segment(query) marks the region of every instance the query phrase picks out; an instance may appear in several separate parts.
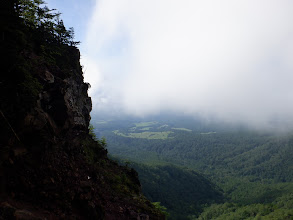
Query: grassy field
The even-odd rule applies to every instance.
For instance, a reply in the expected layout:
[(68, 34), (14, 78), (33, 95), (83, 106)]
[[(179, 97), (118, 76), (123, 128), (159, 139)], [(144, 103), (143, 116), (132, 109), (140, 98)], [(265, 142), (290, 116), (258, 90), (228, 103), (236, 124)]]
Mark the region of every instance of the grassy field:
[(149, 126), (154, 125), (158, 123), (159, 122), (154, 121), (152, 122), (143, 122), (135, 123), (135, 126), (138, 127), (151, 127)]
[(161, 129), (169, 127), (169, 125), (165, 124), (160, 126), (159, 125), (158, 129)]
[[(127, 132), (124, 131), (122, 132), (118, 130), (114, 130), (113, 133), (120, 136), (125, 137), (132, 138), (153, 139), (158, 139), (165, 140), (173, 137), (169, 137), (169, 134), (174, 134), (172, 133), (176, 132), (171, 130), (177, 130), (190, 132), (192, 131), (191, 129), (183, 128), (177, 127), (179, 128), (172, 128), (168, 125), (166, 124), (160, 125), (160, 123), (155, 121), (151, 121), (149, 122), (140, 122), (134, 123), (135, 127), (130, 127)], [(163, 131), (159, 131), (157, 130), (162, 130), (160, 129), (164, 129)], [(165, 131), (168, 130), (170, 131)]]
[(208, 132), (204, 133), (200, 133), (200, 134), (205, 135), (215, 134), (217, 132)]
[(168, 137), (169, 134), (173, 133), (172, 131), (160, 132), (149, 132), (147, 131), (139, 133), (131, 133), (125, 134), (118, 131), (120, 130), (114, 130), (113, 133), (120, 136), (131, 138), (135, 138), (152, 139), (160, 139), (164, 140), (171, 137)]
[(191, 132), (192, 130), (191, 129), (183, 128), (171, 128), (174, 130), (178, 130)]

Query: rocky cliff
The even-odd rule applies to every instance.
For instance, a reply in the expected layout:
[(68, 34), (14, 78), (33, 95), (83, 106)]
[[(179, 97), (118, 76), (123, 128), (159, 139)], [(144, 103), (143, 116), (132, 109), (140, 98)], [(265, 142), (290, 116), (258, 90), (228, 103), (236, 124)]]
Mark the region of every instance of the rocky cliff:
[(1, 63), (0, 95), (0, 135), (0, 219), (146, 219), (164, 219), (163, 215), (141, 194), (140, 184), (136, 172), (132, 169), (120, 166), (116, 163), (108, 159), (104, 143), (94, 140), (89, 134), (89, 126), (91, 106), (91, 99), (87, 96), (88, 84), (84, 83), (82, 69), (79, 62), (80, 55), (78, 49), (74, 46), (51, 42), (41, 37), (43, 33), (31, 29), (25, 25), (21, 19), (14, 16), (1, 15), (1, 50), (5, 55)]

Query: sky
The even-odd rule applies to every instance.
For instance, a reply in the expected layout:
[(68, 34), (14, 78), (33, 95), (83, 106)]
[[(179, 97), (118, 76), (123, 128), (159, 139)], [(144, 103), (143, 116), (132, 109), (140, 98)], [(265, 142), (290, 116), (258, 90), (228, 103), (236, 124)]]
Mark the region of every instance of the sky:
[(74, 26), (77, 39), (82, 42), (80, 47), (85, 78), (91, 85), (89, 93), (92, 98), (94, 113), (104, 112), (121, 113), (138, 116), (156, 115), (167, 111), (191, 116), (199, 114), (203, 117), (235, 122), (243, 122), (256, 126), (265, 126), (273, 122), (284, 124), (293, 124), (293, 0), (287, 0), (186, 0), (91, 0), (86, 1), (72, 0), (47, 0), (48, 6), (62, 11), (65, 25)]

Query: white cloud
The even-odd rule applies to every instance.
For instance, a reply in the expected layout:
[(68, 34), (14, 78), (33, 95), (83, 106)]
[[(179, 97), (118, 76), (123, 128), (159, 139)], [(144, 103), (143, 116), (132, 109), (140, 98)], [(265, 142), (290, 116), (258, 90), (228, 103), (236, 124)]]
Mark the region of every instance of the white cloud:
[[(106, 99), (109, 107), (119, 107), (128, 113), (140, 115), (153, 114), (166, 110), (182, 112), (189, 114), (201, 113), (209, 115), (214, 115), (226, 120), (240, 120), (261, 123), (265, 123), (273, 117), (282, 119), (293, 118), (293, 71), (293, 22), (293, 2), (289, 0), (248, 0), (244, 1), (224, 0), (220, 1), (178, 0), (98, 0), (88, 29), (86, 42), (88, 55), (100, 66), (100, 75), (104, 78), (103, 85), (96, 92), (93, 99), (98, 101), (100, 93)], [(96, 83), (91, 83), (94, 88)], [(96, 101), (97, 106), (101, 104)]]
[(81, 56), (81, 61), (80, 59), (83, 69), (84, 77), (84, 81), (91, 84), (89, 91), (89, 94), (90, 96), (95, 94), (101, 87), (102, 83), (103, 83), (101, 77), (102, 77), (97, 63), (89, 57), (85, 56)]

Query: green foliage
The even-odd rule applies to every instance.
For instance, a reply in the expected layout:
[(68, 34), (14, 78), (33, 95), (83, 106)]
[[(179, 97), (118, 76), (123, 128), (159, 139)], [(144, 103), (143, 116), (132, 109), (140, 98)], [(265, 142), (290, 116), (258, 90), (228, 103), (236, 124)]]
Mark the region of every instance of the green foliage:
[(83, 143), (85, 155), (88, 162), (92, 164), (99, 162), (101, 162), (101, 156), (104, 155), (105, 149), (107, 145), (106, 140), (103, 136), (101, 139), (98, 139), (95, 133), (94, 132), (94, 128), (92, 124), (90, 124), (88, 130), (89, 128), (89, 134), (91, 138), (92, 139), (85, 139)]
[[(293, 191), (293, 174), (292, 170), (293, 164), (293, 137), (290, 133), (286, 134), (252, 131), (245, 128), (216, 125), (210, 125), (190, 120), (169, 119), (156, 122), (151, 118), (152, 123), (144, 122), (138, 122), (134, 120), (109, 121), (97, 124), (100, 135), (107, 137), (109, 153), (117, 157), (148, 165), (159, 165), (174, 164), (198, 171), (205, 175), (224, 192), (226, 204), (211, 205), (211, 209), (207, 208), (201, 216), (202, 219), (293, 219), (290, 211), (292, 202), (290, 199), (285, 199), (286, 195), (291, 195)], [(139, 173), (143, 191), (150, 200), (159, 201), (168, 209), (173, 219), (196, 219), (199, 213), (198, 207), (202, 207), (210, 202), (199, 201), (199, 206), (192, 211), (189, 198), (176, 194), (182, 185), (188, 184), (189, 179), (179, 184), (175, 183), (182, 176), (177, 176), (175, 180), (170, 177), (173, 173), (175, 177), (177, 172), (174, 168), (169, 172), (163, 171), (162, 166), (153, 167), (131, 164)], [(119, 136), (111, 131), (118, 129), (120, 133), (127, 134), (132, 133), (140, 135), (145, 127), (148, 132), (173, 132), (172, 137), (164, 140), (127, 137), (130, 135)], [(169, 203), (178, 203), (175, 209)], [(197, 197), (191, 197), (193, 201), (198, 201)], [(180, 217), (184, 209), (185, 215)], [(185, 128), (183, 129), (171, 129), (173, 128)], [(168, 181), (172, 185), (166, 185)], [(199, 191), (204, 193), (206, 190)], [(215, 212), (213, 215), (209, 214)]]
[(40, 5), (45, 3), (41, 0), (19, 0), (18, 2), (19, 4), (17, 8), (18, 8), (18, 10), (19, 16), (25, 20), (26, 25), (33, 27), (35, 27), (40, 24), (38, 24), (42, 19), (44, 17), (44, 13), (45, 11), (40, 8)]
[(98, 140), (96, 135), (94, 131), (94, 127), (91, 123), (89, 126), (89, 133), (93, 140), (97, 141)]
[[(159, 158), (164, 161), (193, 168), (213, 177), (221, 177), (231, 176), (250, 177), (256, 180), (267, 179), (272, 179), (275, 181), (289, 181), (293, 180), (293, 172), (288, 168), (293, 167), (293, 138), (289, 135), (278, 135), (274, 134), (253, 132), (242, 129), (229, 130), (210, 128), (201, 129), (196, 127), (185, 126), (186, 129), (193, 130), (188, 132), (184, 130), (175, 130), (171, 128), (175, 125), (170, 123), (167, 127), (161, 127), (167, 122), (158, 123), (148, 130), (148, 133), (157, 132), (173, 132), (171, 138), (163, 140), (147, 140), (143, 138), (139, 139), (129, 135), (122, 135), (119, 133), (141, 136), (144, 132), (137, 130), (133, 131), (133, 123), (128, 123), (127, 127), (116, 122), (111, 121), (107, 123), (98, 125), (100, 133), (106, 137), (110, 146), (109, 152), (115, 155), (123, 157), (126, 156), (133, 161), (141, 162), (142, 158), (145, 158), (147, 154), (153, 157), (154, 153)], [(119, 129), (119, 132), (113, 133), (111, 131)], [(114, 130), (114, 122), (116, 125)]]
[(217, 184), (226, 192), (227, 198), (232, 202), (244, 205), (256, 203), (263, 203), (267, 204), (272, 202), (279, 197), (287, 194), (293, 192), (293, 183), (289, 182), (281, 182), (277, 183), (271, 180), (265, 180), (259, 181), (245, 177), (227, 177)]
[(94, 131), (94, 128), (91, 124), (89, 127), (89, 134), (91, 137), (91, 139), (85, 139), (83, 142), (84, 150), (87, 161), (92, 164), (99, 162), (101, 162), (101, 156), (104, 155), (105, 149), (107, 145), (106, 140), (105, 138), (101, 138), (101, 140), (98, 139), (93, 131)]
[(46, 6), (41, 6), (45, 4), (45, 1), (41, 0), (19, 0), (17, 8), (19, 16), (24, 20), (25, 25), (36, 31), (40, 35), (45, 38), (47, 42), (52, 42), (60, 44), (66, 44), (72, 46), (76, 46), (81, 42), (74, 41), (74, 30), (71, 26), (68, 31), (65, 27), (62, 19), (60, 19), (60, 13), (55, 13), (55, 9), (51, 10)]
[(168, 217), (169, 216), (171, 215), (167, 212), (167, 208), (164, 206), (160, 204), (162, 203), (158, 202), (152, 202), (152, 203), (155, 207), (156, 208), (166, 216), (166, 220)]
[(170, 215), (169, 219), (186, 219), (189, 214), (200, 213), (203, 207), (203, 204), (211, 204), (222, 200), (221, 194), (212, 183), (194, 171), (169, 165), (161, 166), (148, 166), (135, 163), (131, 163), (130, 166), (134, 168), (138, 172), (140, 181), (142, 185), (142, 190), (145, 196), (152, 201), (159, 201), (163, 206), (167, 208)]
[(131, 178), (129, 178), (129, 176), (124, 173), (120, 173), (116, 174), (109, 174), (109, 177), (112, 188), (117, 192), (122, 194), (126, 194), (130, 195), (134, 193), (139, 191), (138, 185), (132, 182)]
[(288, 194), (290, 195), (283, 196), (279, 198), (273, 202), (269, 204), (262, 204), (240, 205), (233, 203), (228, 203), (213, 205), (205, 209), (205, 211), (199, 216), (198, 220), (208, 220), (212, 219), (221, 220), (234, 220), (247, 219), (264, 220), (275, 219), (279, 220), (288, 219), (293, 219), (293, 198), (292, 194)]
[(106, 148), (107, 144), (106, 139), (107, 138), (103, 137), (100, 139), (98, 139), (94, 131), (95, 128), (94, 127), (91, 123), (89, 126), (89, 134), (92, 138), (94, 141), (98, 142), (99, 145), (103, 147), (101, 148)]
[(86, 158), (89, 163), (92, 164), (99, 162), (101, 162), (101, 158), (103, 154), (104, 148), (100, 143), (91, 139), (85, 139), (82, 144), (85, 155)]

